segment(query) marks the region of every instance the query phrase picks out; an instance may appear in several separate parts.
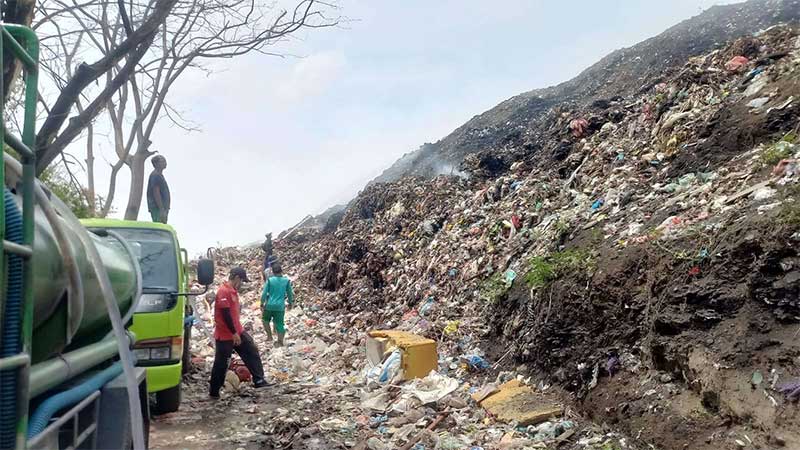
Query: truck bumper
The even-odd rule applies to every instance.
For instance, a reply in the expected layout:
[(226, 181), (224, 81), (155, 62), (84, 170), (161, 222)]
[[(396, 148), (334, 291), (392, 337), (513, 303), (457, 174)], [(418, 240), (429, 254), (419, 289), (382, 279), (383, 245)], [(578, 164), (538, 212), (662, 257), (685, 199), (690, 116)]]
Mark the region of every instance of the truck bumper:
[(156, 366), (150, 366), (146, 367), (147, 389), (150, 393), (156, 392), (171, 388), (178, 385), (181, 381), (182, 368), (182, 364), (179, 362), (175, 364)]

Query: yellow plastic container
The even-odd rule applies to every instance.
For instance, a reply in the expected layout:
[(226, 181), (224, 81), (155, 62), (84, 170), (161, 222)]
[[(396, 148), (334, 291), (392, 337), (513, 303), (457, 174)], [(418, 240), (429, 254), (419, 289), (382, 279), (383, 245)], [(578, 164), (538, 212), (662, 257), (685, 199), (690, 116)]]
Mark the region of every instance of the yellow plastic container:
[(409, 332), (394, 330), (376, 330), (368, 333), (367, 346), (367, 357), (375, 364), (379, 364), (387, 354), (399, 348), (401, 352), (401, 366), (403, 373), (403, 379), (424, 378), (433, 370), (438, 370), (438, 356), (435, 341)]

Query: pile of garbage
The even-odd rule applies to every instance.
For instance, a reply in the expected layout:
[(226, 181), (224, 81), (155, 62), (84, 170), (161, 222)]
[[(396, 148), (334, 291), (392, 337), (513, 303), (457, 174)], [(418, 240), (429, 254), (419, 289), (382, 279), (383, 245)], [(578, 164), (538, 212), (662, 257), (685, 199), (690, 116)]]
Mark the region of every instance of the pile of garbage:
[[(223, 441), (271, 448), (470, 449), (486, 448), (800, 448), (797, 408), (800, 346), (795, 341), (800, 312), (800, 184), (800, 40), (796, 27), (778, 26), (737, 40), (655, 78), (644, 80), (637, 96), (600, 99), (585, 105), (556, 104), (511, 143), (471, 154), (455, 174), (369, 185), (331, 225), (292, 233), (301, 237), (275, 241), (275, 252), (293, 281), (302, 308), (287, 315), (289, 346), (274, 350), (261, 329), (257, 282), (242, 292), (243, 316), (260, 349), (274, 387), (267, 393), (252, 391), (233, 369), (222, 401), (253, 416), (237, 434), (207, 429), (197, 442)], [(207, 337), (212, 295), (196, 303), (192, 399), (203, 395), (213, 353)], [(219, 280), (233, 264), (258, 275), (263, 256), (257, 247), (215, 250)], [(210, 406), (201, 415), (203, 420), (219, 417)]]
[[(750, 374), (756, 370), (778, 374), (781, 381), (800, 374), (795, 361), (784, 356), (793, 348), (789, 338), (773, 335), (800, 318), (797, 245), (800, 238), (800, 207), (797, 203), (800, 112), (800, 41), (796, 27), (776, 26), (689, 61), (659, 79), (644, 80), (640, 96), (599, 100), (583, 106), (555, 104), (530, 131), (540, 149), (527, 159), (519, 159), (527, 150), (510, 146), (490, 148), (467, 157), (458, 176), (411, 178), (370, 186), (350, 205), (336, 230), (277, 251), (317, 306), (342, 319), (349, 330), (395, 329), (410, 332), (437, 341), (442, 375), (459, 377), (473, 355), (489, 373), (526, 364), (522, 377), (535, 376), (536, 385), (562, 387), (573, 401), (592, 401), (604, 381), (620, 375), (670, 380), (669, 390), (697, 395), (701, 410), (714, 416), (750, 417), (740, 398), (716, 404), (722, 390), (729, 389), (704, 378), (705, 372), (688, 361), (701, 350), (691, 346), (699, 338), (708, 357), (723, 355), (735, 362), (711, 361), (707, 367), (730, 367)], [(774, 355), (763, 353), (770, 366), (757, 367), (753, 352), (730, 347), (728, 327), (750, 319), (752, 336), (782, 348)], [(668, 448), (678, 448), (693, 439), (709, 439), (708, 448), (718, 448), (720, 436), (707, 437), (705, 425), (695, 423), (690, 432), (665, 445), (662, 436), (641, 436), (636, 439)], [(758, 395), (775, 410), (785, 399), (772, 386)], [(639, 395), (637, 402), (648, 402), (654, 422), (661, 415), (649, 396)], [(745, 442), (770, 439), (767, 433), (749, 433)], [(600, 420), (621, 420), (610, 413)], [(680, 427), (692, 420), (679, 417)]]
[[(300, 307), (287, 312), (287, 346), (275, 348), (266, 335), (260, 320), (260, 283), (245, 284), (240, 293), (243, 325), (259, 347), (270, 387), (256, 391), (252, 386), (250, 374), (235, 356), (231, 364), (220, 401), (206, 400), (210, 370), (214, 356), (212, 334), (214, 293), (194, 299), (194, 333), (192, 341), (192, 369), (185, 377), (184, 404), (180, 412), (156, 417), (154, 446), (169, 448), (179, 445), (228, 448), (273, 448), (322, 449), (340, 448), (385, 449), (546, 448), (547, 444), (571, 444), (562, 448), (591, 448), (595, 443), (618, 444), (622, 436), (590, 424), (578, 427), (578, 417), (559, 403), (558, 397), (523, 375), (526, 369), (494, 372), (484, 358), (477, 353), (455, 358), (443, 354), (436, 341), (412, 333), (395, 330), (370, 330), (350, 326), (351, 316), (330, 313), (319, 307), (314, 296), (298, 279), (294, 279)], [(260, 262), (249, 248), (217, 250), (217, 279), (222, 281), (231, 265), (244, 265), (251, 274), (257, 273)]]

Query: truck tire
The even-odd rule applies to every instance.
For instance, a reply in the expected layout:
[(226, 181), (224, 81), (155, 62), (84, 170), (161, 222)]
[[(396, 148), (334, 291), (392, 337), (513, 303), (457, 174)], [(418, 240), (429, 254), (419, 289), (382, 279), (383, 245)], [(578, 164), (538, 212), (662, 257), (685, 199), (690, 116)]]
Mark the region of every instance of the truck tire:
[(191, 365), (191, 360), (190, 345), (192, 330), (192, 326), (190, 325), (184, 328), (183, 350), (182, 359), (182, 375), (190, 372), (192, 368)]
[(181, 384), (162, 391), (156, 392), (156, 409), (158, 414), (162, 414), (174, 412), (179, 409), (181, 401)]

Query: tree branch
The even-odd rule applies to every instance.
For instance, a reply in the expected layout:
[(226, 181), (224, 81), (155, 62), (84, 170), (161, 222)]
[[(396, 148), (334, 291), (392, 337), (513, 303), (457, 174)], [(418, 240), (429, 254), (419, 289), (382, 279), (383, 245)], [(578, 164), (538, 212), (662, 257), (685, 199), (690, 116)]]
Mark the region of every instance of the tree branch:
[[(124, 75), (128, 77), (144, 55), (153, 39), (160, 23), (165, 19), (178, 0), (157, 0), (156, 5), (151, 15), (115, 49), (91, 65), (85, 64), (80, 65), (51, 108), (51, 113), (44, 122), (37, 135), (37, 174), (41, 173), (53, 160), (60, 151), (80, 133), (76, 126), (87, 123), (101, 111), (97, 101), (92, 102), (76, 122), (75, 126), (71, 126), (60, 135), (58, 134), (79, 95), (88, 85), (113, 68), (115, 64), (126, 56), (130, 55), (125, 67), (129, 68)], [(107, 88), (104, 92), (103, 104), (114, 93)], [(122, 79), (113, 87), (117, 88), (127, 79)]]
[[(65, 130), (59, 134), (55, 140), (46, 145), (41, 145), (37, 150), (37, 174), (41, 173), (65, 147), (75, 139), (81, 132), (102, 110), (109, 100), (122, 85), (127, 82), (139, 61), (143, 56), (154, 36), (150, 35), (150, 40), (141, 43), (134, 53), (130, 55), (126, 63), (112, 81), (85, 109), (82, 113), (70, 119), (69, 124)], [(54, 107), (49, 117), (53, 117), (55, 111)]]

